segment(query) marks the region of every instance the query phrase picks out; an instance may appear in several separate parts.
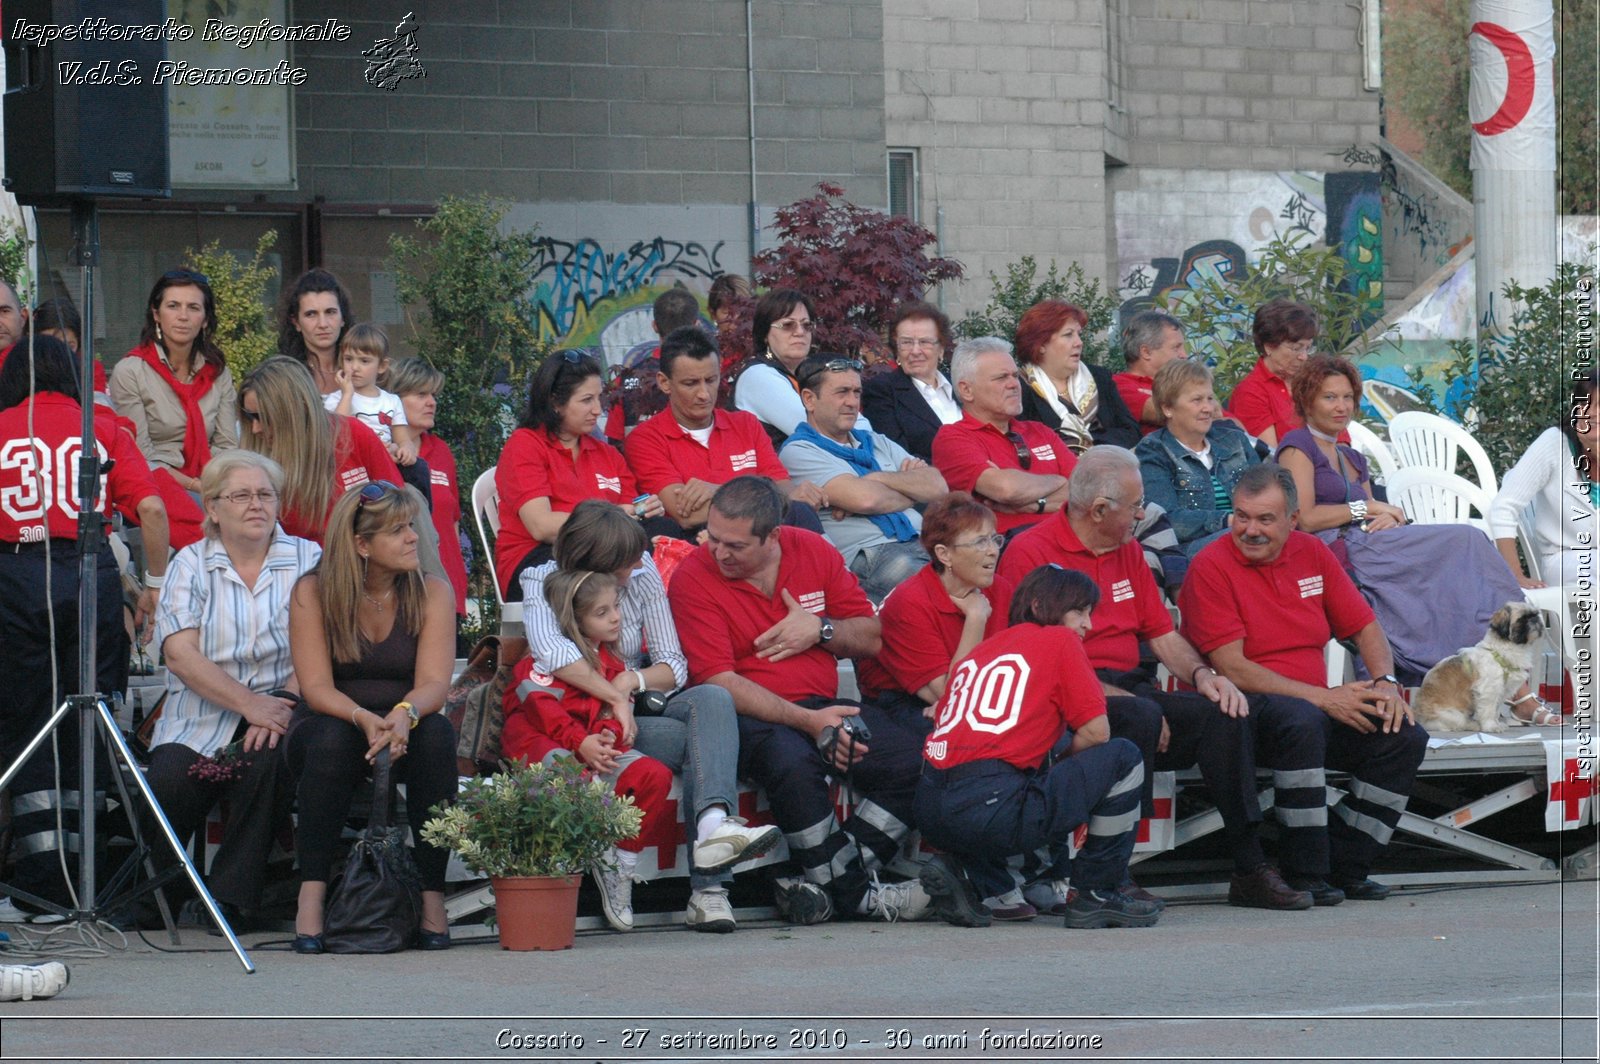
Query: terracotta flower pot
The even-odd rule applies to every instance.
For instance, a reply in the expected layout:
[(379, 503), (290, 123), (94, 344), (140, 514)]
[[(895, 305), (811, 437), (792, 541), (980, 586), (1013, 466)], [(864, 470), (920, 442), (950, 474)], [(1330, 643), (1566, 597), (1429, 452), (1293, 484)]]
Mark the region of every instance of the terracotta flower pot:
[(573, 875), (541, 877), (495, 877), (491, 880), (496, 906), (498, 932), (502, 949), (520, 951), (570, 949), (574, 943), (577, 906), (581, 876)]

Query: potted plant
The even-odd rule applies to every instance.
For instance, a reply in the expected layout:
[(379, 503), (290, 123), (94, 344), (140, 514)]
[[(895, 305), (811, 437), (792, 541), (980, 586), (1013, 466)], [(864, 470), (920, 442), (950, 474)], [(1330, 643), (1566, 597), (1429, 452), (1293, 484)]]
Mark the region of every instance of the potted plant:
[(583, 768), (574, 758), (557, 758), (552, 764), (512, 765), (488, 777), (466, 782), (453, 804), (436, 806), (422, 833), (426, 842), (457, 851), (468, 866), (491, 878), (501, 946), (509, 950), (565, 949), (573, 946), (580, 876), (591, 864), (604, 858), (615, 844), (638, 834), (643, 816), (631, 798), (615, 795), (612, 785)]

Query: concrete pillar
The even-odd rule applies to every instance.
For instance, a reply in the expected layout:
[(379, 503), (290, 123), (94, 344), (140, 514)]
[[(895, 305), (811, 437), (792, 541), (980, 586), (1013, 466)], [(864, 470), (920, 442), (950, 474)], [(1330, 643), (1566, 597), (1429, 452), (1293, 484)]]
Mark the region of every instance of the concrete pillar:
[(1477, 312), (1480, 333), (1505, 330), (1512, 314), (1500, 291), (1508, 280), (1528, 287), (1547, 283), (1555, 272), (1557, 222), (1555, 200), (1556, 143), (1553, 80), (1552, 0), (1471, 0), (1469, 116), (1473, 127), (1471, 158), (1475, 220)]

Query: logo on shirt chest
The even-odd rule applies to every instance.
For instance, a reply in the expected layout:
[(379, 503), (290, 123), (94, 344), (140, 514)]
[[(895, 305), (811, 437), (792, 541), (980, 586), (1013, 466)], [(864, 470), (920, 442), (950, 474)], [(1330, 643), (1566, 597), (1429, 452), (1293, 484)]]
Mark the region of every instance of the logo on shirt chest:
[(816, 591), (804, 593), (798, 596), (797, 600), (802, 609), (811, 613), (820, 615), (826, 612), (826, 595), (824, 591)]
[(1113, 583), (1110, 590), (1112, 602), (1120, 602), (1132, 599), (1136, 596), (1130, 580), (1125, 579)]
[(730, 467), (735, 472), (757, 468), (757, 453), (755, 449), (730, 456)]
[(340, 473), (340, 481), (342, 488), (346, 490), (368, 483), (370, 479), (364, 466), (347, 470)]
[(448, 475), (443, 470), (438, 470), (430, 469), (430, 483), (437, 486), (448, 488), (451, 486)]
[(1297, 580), (1301, 599), (1323, 595), (1323, 578), (1320, 574)]
[(597, 472), (595, 476), (598, 491), (616, 494), (621, 494), (621, 483), (620, 478), (607, 477)]
[(1056, 461), (1056, 454), (1053, 448), (1050, 444), (1046, 443), (1031, 448), (1031, 452), (1036, 460), (1053, 462)]

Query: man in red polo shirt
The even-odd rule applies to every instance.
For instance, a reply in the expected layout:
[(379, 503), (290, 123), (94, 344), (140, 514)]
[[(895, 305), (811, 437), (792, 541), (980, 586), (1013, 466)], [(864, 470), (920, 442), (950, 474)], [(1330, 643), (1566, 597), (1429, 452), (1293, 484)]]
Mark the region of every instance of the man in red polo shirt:
[[(780, 912), (793, 923), (818, 923), (837, 912), (893, 919), (920, 919), (934, 904), (918, 882), (879, 884), (875, 870), (893, 859), (910, 825), (913, 796), (920, 769), (919, 741), (875, 706), (838, 700), (838, 659), (869, 656), (880, 648), (880, 627), (871, 605), (835, 550), (817, 534), (778, 526), (784, 499), (769, 479), (745, 475), (718, 488), (708, 511), (707, 542), (676, 569), (668, 593), (693, 684), (710, 683), (726, 688), (733, 697), (740, 725), (739, 776), (763, 787), (795, 861), (804, 869), (805, 879), (779, 883), (777, 901)], [(829, 792), (829, 774), (847, 780), (855, 799), (854, 814), (841, 826)], [(856, 721), (870, 728), (870, 737), (856, 735)]]
[(1123, 321), (1119, 334), (1127, 370), (1114, 375), (1113, 380), (1121, 397), (1140, 423), (1142, 435), (1148, 435), (1161, 427), (1160, 413), (1153, 402), (1153, 378), (1162, 366), (1188, 356), (1183, 326), (1177, 319), (1162, 311), (1151, 309), (1138, 312)]
[[(1257, 729), (1257, 758), (1299, 778), (1292, 788), (1278, 782), (1276, 800), (1281, 821), (1286, 810), (1319, 811), (1325, 832), (1284, 831), (1283, 858), (1285, 874), (1329, 878), (1332, 890), (1356, 900), (1382, 900), (1390, 889), (1367, 878), (1373, 862), (1388, 842), (1411, 793), (1415, 773), (1426, 752), (1427, 733), (1414, 722), (1394, 677), (1390, 646), (1372, 610), (1328, 548), (1315, 537), (1295, 530), (1298, 499), (1292, 476), (1273, 462), (1247, 470), (1234, 489), (1230, 534), (1197, 554), (1179, 596), (1185, 631), (1221, 672), (1246, 691), (1267, 696), (1269, 704), (1298, 703), (1320, 710), (1320, 729), (1300, 729), (1301, 749), (1288, 760), (1277, 739)], [(1370, 679), (1327, 687), (1324, 648), (1330, 637), (1353, 640)], [(1324, 806), (1323, 768), (1349, 772), (1353, 782), (1328, 817)]]
[[(1314, 898), (1286, 884), (1264, 856), (1256, 829), (1260, 819), (1247, 699), (1234, 684), (1214, 671), (1176, 630), (1132, 531), (1144, 508), (1139, 462), (1129, 450), (1113, 446), (1095, 446), (1079, 457), (1065, 510), (1016, 538), (1002, 557), (999, 575), (1016, 583), (1039, 565), (1054, 564), (1084, 572), (1102, 592), (1084, 648), (1104, 687), (1112, 733), (1139, 744), (1151, 772), (1198, 766), (1221, 815), (1235, 865), (1229, 898), (1236, 904), (1275, 909), (1310, 908)], [(1141, 639), (1173, 675), (1193, 685), (1198, 693), (1160, 692), (1139, 659)], [(1152, 810), (1150, 787), (1146, 784), (1145, 815)]]
[(760, 422), (751, 414), (716, 408), (721, 371), (719, 354), (709, 337), (697, 327), (675, 330), (661, 342), (657, 382), (668, 399), (668, 408), (639, 425), (626, 439), (626, 457), (641, 490), (659, 495), (669, 515), (687, 530), (706, 525), (710, 501), (718, 486), (740, 475), (751, 474), (771, 478), (790, 502), (786, 524), (822, 533), (816, 509), (828, 507), (826, 495), (816, 484), (791, 480)]
[(1009, 535), (1038, 521), (1042, 515), (1060, 510), (1066, 499), (1067, 482), (1076, 460), (1054, 432), (1038, 422), (1018, 420), (1022, 411), (1021, 384), (1009, 342), (993, 337), (981, 337), (959, 343), (952, 358), (952, 381), (964, 412), (961, 420), (940, 428), (933, 441), (933, 464), (943, 474), (951, 490), (971, 492), (995, 512), (998, 532)]

